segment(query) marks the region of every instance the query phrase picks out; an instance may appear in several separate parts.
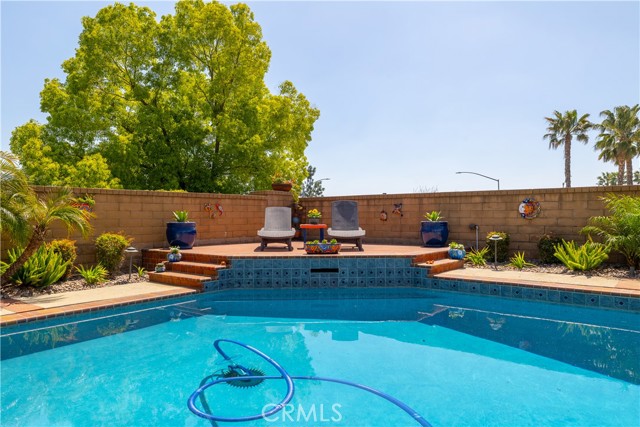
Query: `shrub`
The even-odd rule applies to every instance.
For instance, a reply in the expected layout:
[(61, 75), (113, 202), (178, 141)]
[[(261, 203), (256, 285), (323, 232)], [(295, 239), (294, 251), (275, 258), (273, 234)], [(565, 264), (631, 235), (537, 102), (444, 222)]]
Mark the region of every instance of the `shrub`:
[(468, 252), (465, 258), (471, 262), (475, 266), (482, 266), (486, 265), (486, 257), (489, 248), (485, 247), (480, 250), (472, 250)]
[(112, 274), (118, 271), (125, 257), (125, 250), (130, 244), (132, 239), (130, 239), (121, 234), (113, 233), (103, 233), (95, 240), (97, 261), (111, 274)]
[(108, 272), (102, 265), (98, 264), (97, 266), (85, 268), (83, 265), (76, 267), (76, 269), (86, 282), (86, 283), (91, 285), (101, 283), (107, 280)]
[(505, 262), (508, 258), (508, 254), (510, 239), (509, 235), (505, 232), (500, 232), (492, 231), (486, 234), (486, 242), (488, 250), (487, 257), (491, 260), (495, 260), (494, 250), (495, 242), (489, 239), (494, 235), (498, 235), (503, 239), (497, 242), (497, 261), (501, 262)]
[(518, 252), (511, 258), (510, 259), (510, 265), (521, 270), (525, 267), (531, 267), (535, 266), (535, 265), (526, 261), (524, 256), (524, 252)]
[(544, 234), (539, 240), (537, 245), (539, 253), (539, 258), (542, 263), (552, 264), (561, 262), (554, 255), (556, 251), (555, 247), (562, 242), (562, 238), (548, 234)]
[(188, 219), (189, 212), (187, 211), (176, 211), (172, 213), (176, 222), (186, 222)]
[(567, 242), (562, 239), (562, 243), (556, 246), (555, 256), (570, 270), (587, 271), (597, 268), (602, 262), (608, 258), (609, 246), (597, 243), (590, 240), (578, 248), (574, 241)]
[(147, 271), (144, 267), (140, 266), (135, 266), (137, 273), (138, 277), (140, 278), (144, 278), (145, 274), (146, 276)]
[(625, 257), (627, 264), (631, 267), (636, 267), (640, 268), (640, 197), (607, 195), (604, 199), (607, 208), (612, 215), (608, 216), (590, 217), (588, 225), (581, 230), (581, 232), (589, 235), (593, 234), (602, 237), (605, 243), (615, 250), (621, 253)]
[[(65, 261), (61, 255), (45, 245), (41, 245), (34, 253), (11, 277), (11, 281), (22, 286), (47, 287), (59, 281), (65, 274), (69, 261)], [(16, 248), (8, 251), (9, 264), (14, 263), (23, 252), (24, 248)]]
[(46, 246), (49, 248), (60, 255), (61, 255), (64, 261), (68, 261), (68, 265), (65, 273), (64, 278), (68, 278), (71, 274), (73, 265), (77, 257), (75, 242), (71, 240), (67, 239), (58, 239), (51, 242)]
[(432, 222), (445, 220), (444, 219), (444, 218), (439, 211), (432, 211), (424, 214), (424, 218), (428, 221), (432, 221)]

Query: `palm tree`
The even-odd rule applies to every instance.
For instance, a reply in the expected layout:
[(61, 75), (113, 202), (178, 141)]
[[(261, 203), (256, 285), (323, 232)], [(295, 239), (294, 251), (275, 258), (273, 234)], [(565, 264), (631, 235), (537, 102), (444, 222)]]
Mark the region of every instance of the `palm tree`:
[(626, 185), (633, 185), (633, 178), (632, 159), (640, 154), (640, 120), (638, 116), (640, 109), (640, 105), (636, 104), (634, 107), (622, 106), (615, 107), (613, 112), (609, 110), (604, 110), (599, 115), (604, 118), (601, 124), (596, 127), (601, 131), (595, 144), (595, 149), (600, 150), (600, 154), (598, 158), (605, 161), (612, 161), (616, 163), (618, 167), (618, 182), (623, 185), (625, 181), (625, 169), (626, 171)]
[(22, 245), (26, 243), (25, 249), (15, 262), (8, 267), (2, 275), (0, 281), (3, 285), (9, 283), (11, 278), (14, 274), (44, 242), (47, 231), (53, 222), (59, 221), (63, 222), (69, 230), (76, 228), (85, 236), (91, 231), (90, 219), (93, 215), (72, 205), (76, 200), (72, 192), (68, 189), (63, 189), (56, 195), (52, 195), (45, 199), (40, 199), (28, 184), (27, 177), (17, 166), (17, 158), (8, 153), (0, 152), (0, 162), (2, 169), (0, 176), (2, 186), (0, 196), (2, 202), (0, 231), (7, 234), (14, 244)]
[(600, 176), (597, 179), (597, 184), (595, 185), (602, 186), (609, 186), (618, 185), (618, 174), (615, 172), (602, 172)]
[(564, 112), (564, 115), (557, 111), (554, 111), (554, 117), (544, 117), (548, 124), (547, 131), (543, 138), (549, 140), (549, 149), (555, 149), (564, 144), (565, 176), (565, 185), (567, 188), (571, 187), (571, 144), (574, 136), (580, 142), (586, 144), (588, 141), (587, 131), (593, 127), (593, 124), (588, 120), (589, 114), (585, 114), (579, 117), (576, 110), (573, 110)]

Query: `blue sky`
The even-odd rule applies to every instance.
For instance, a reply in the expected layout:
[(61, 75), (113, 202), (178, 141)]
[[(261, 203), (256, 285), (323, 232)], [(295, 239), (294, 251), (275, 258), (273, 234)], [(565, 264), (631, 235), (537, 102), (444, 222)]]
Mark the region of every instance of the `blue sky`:
[[(550, 150), (543, 138), (546, 126), (544, 118), (556, 110), (577, 109), (580, 114), (589, 113), (595, 122), (601, 110), (640, 103), (640, 2), (557, 2), (553, 1), (531, 2), (294, 2), (249, 2), (273, 55), (266, 81), (273, 92), (282, 80), (291, 80), (321, 112), (306, 154), (310, 163), (317, 167), (316, 178), (327, 178), (325, 195), (408, 193), (419, 191), (458, 191), (496, 189), (496, 182), (474, 175), (456, 175), (455, 171), (472, 171), (500, 179), (501, 189), (524, 189), (561, 187), (564, 180), (563, 150)], [(12, 130), (32, 118), (46, 120), (39, 110), (39, 94), (45, 78), (64, 78), (59, 65), (74, 54), (81, 28), (81, 16), (92, 16), (107, 3), (94, 1), (38, 2), (1, 0), (1, 144), (6, 150)], [(597, 160), (593, 134), (588, 145), (573, 143), (572, 186), (593, 186), (601, 172), (615, 170), (615, 166)], [(153, 8), (159, 16), (173, 12), (172, 1), (135, 3)], [(640, 159), (635, 159), (634, 170), (639, 170)]]

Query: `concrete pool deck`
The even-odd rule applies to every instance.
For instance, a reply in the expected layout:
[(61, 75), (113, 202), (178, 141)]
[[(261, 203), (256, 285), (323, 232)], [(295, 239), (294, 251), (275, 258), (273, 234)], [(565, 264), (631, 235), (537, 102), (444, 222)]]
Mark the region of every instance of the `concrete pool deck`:
[[(11, 299), (3, 299), (0, 303), (0, 326), (7, 326), (33, 320), (39, 320), (71, 313), (81, 313), (106, 308), (110, 308), (142, 302), (147, 302), (198, 293), (198, 290), (179, 286), (147, 282), (143, 282), (77, 291)], [(485, 269), (479, 269), (469, 267), (433, 275), (434, 278), (494, 283), (503, 283), (570, 291), (583, 291), (612, 294), (628, 297), (640, 297), (640, 279), (623, 279), (564, 274), (540, 273), (535, 272)], [(359, 255), (377, 256), (392, 255), (414, 255), (420, 253), (420, 248), (412, 247), (401, 247), (390, 245), (365, 245), (366, 253), (349, 253), (348, 256)], [(271, 251), (259, 254), (270, 255), (295, 256), (296, 251), (291, 252), (285, 251)], [(241, 245), (231, 245), (228, 249), (233, 249), (234, 256), (243, 256), (240, 252)], [(243, 245), (250, 249), (251, 254), (255, 255), (252, 243)]]

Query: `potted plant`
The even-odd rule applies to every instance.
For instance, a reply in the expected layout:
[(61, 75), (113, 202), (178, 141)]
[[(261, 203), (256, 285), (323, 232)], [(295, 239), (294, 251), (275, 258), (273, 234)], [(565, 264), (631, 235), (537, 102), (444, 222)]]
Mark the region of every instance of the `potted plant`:
[(180, 247), (178, 246), (172, 246), (170, 247), (170, 251), (167, 255), (167, 258), (169, 262), (177, 262), (181, 260), (182, 256), (180, 252)]
[(176, 246), (180, 249), (191, 249), (195, 241), (197, 233), (196, 228), (196, 223), (188, 221), (188, 211), (175, 211), (173, 213), (175, 221), (167, 222), (166, 234), (167, 240), (170, 246)]
[(465, 258), (466, 254), (466, 252), (464, 248), (464, 245), (459, 243), (453, 242), (452, 241), (449, 245), (449, 257), (452, 259), (461, 260)]
[(314, 208), (314, 209), (308, 211), (308, 223), (311, 224), (319, 224), (321, 217), (322, 219), (322, 214), (319, 210)]
[(448, 237), (448, 222), (443, 220), (444, 218), (439, 211), (433, 211), (431, 212), (427, 212), (424, 216), (426, 220), (421, 222), (421, 235), (424, 246), (429, 247), (445, 247)]
[(309, 254), (335, 254), (339, 252), (341, 248), (341, 246), (336, 239), (332, 239), (330, 242), (325, 239), (321, 242), (316, 240), (305, 243), (305, 251)]
[(154, 269), (156, 273), (160, 273), (165, 271), (166, 269), (164, 262), (160, 262), (156, 264)]
[(287, 192), (291, 190), (293, 185), (293, 181), (284, 177), (281, 172), (277, 172), (272, 178), (272, 189), (276, 191), (285, 191)]

